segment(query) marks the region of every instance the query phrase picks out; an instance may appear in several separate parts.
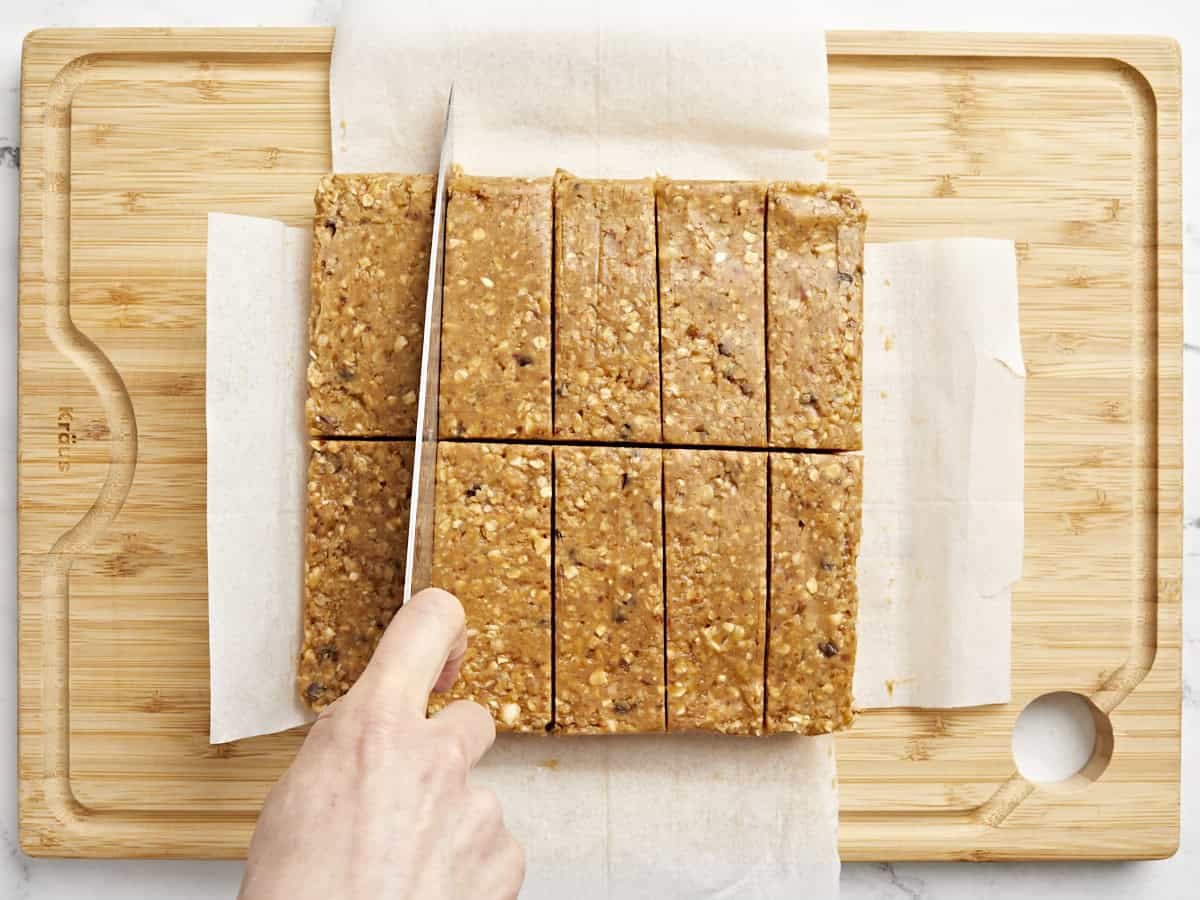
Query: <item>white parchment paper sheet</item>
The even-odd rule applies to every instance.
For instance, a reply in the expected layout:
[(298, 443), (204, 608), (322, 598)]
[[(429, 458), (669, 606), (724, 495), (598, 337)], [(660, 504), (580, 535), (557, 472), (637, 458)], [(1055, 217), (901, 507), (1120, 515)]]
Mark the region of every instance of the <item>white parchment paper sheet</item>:
[[(674, 4), (624, 26), (600, 4), (531, 17), (506, 6), (467, 2), (447, 10), (353, 0), (339, 25), (331, 71), (331, 116), (335, 170), (433, 171), (447, 87), (456, 81), (458, 163), (477, 174), (544, 175), (561, 166), (585, 175), (823, 180), (828, 120), (823, 34), (762, 18), (751, 8), (720, 22), (704, 22)], [(837, 791), (832, 739), (789, 736), (752, 740), (686, 735), (596, 739), (501, 738), (477, 772), (503, 799), (508, 821), (530, 854), (526, 897), (834, 897), (837, 891)], [(1007, 697), (1007, 584), (1003, 572), (981, 579), (995, 540), (1012, 545), (1012, 518), (988, 518), (1009, 495), (972, 461), (973, 444), (996, 430), (1011, 438), (1012, 409), (994, 409), (991, 394), (975, 389), (993, 379), (992, 358), (946, 338), (980, 335), (986, 306), (972, 291), (993, 281), (986, 268), (966, 279), (954, 263), (902, 265), (868, 247), (868, 342), (890, 333), (888, 355), (867, 354), (867, 389), (898, 401), (867, 405), (867, 431), (900, 445), (881, 448), (868, 436), (866, 496), (864, 541), (862, 669), (869, 706), (871, 683), (892, 681), (891, 703), (907, 683), (919, 684), (912, 662), (933, 647), (957, 673), (965, 662), (945, 649), (971, 632), (979, 597), (994, 599), (1006, 660), (976, 669)], [(210, 243), (210, 594), (213, 649), (213, 741), (274, 731), (308, 720), (293, 690), (302, 598), (304, 442), (301, 432), (307, 333), (307, 237), (272, 223), (220, 222), (227, 232)], [(904, 480), (929, 427), (942, 428), (919, 484), (941, 486), (931, 495)], [(948, 625), (931, 634), (915, 602), (897, 613), (896, 599), (919, 592)], [(912, 546), (926, 520), (940, 522), (946, 540)], [(912, 368), (924, 378), (943, 374), (944, 390), (916, 394)], [(1002, 329), (1016, 323), (1014, 275), (1012, 305), (995, 308)], [(925, 504), (943, 507), (941, 518), (904, 519)], [(977, 682), (962, 681), (952, 699), (972, 696)], [(267, 686), (250, 698), (236, 688), (256, 683)], [(932, 347), (954, 351), (944, 358), (920, 356)], [(1019, 469), (1021, 420), (1018, 402), (1015, 425)], [(962, 564), (945, 564), (959, 550)]]
[[(766, 20), (742, 21), (743, 28), (682, 29), (686, 14), (629, 32), (607, 22), (597, 10), (529, 21), (509, 8), (468, 2), (446, 9), (352, 3), (339, 24), (331, 75), (335, 169), (378, 171), (433, 171), (450, 75), (456, 82), (458, 163), (475, 173), (548, 174), (560, 166), (588, 175), (646, 175), (661, 170), (690, 177), (823, 179), (828, 97), (822, 32), (767, 28)], [(635, 898), (836, 896), (838, 883), (836, 770), (832, 738), (781, 737), (752, 740), (685, 735), (578, 739), (502, 736), (476, 774), (499, 793), (509, 825), (528, 851), (528, 877), (522, 897)], [(308, 260), (298, 242), (286, 260), (271, 252), (281, 240), (273, 222), (254, 235), (210, 243), (210, 316), (226, 316), (210, 332), (240, 343), (209, 365), (232, 373), (234, 356), (244, 354), (243, 391), (210, 396), (210, 419), (218, 420), (235, 405), (241, 455), (210, 434), (210, 452), (228, 454), (208, 475), (226, 479), (209, 500), (232, 507), (209, 527), (230, 529), (210, 550), (210, 570), (229, 570), (214, 581), (213, 656), (214, 678), (271, 686), (259, 699), (214, 689), (213, 740), (273, 731), (305, 721), (293, 688), (302, 596), (303, 540), (292, 490), (303, 491), (306, 443), (299, 433), (307, 334), (305, 280), (293, 276)], [(253, 478), (276, 482), (278, 502), (247, 502), (243, 490)], [(250, 447), (277, 466), (270, 474), (244, 458)], [(764, 63), (777, 73), (769, 85), (756, 74)], [(274, 294), (281, 283), (295, 291), (289, 298)], [(278, 654), (253, 653), (274, 642)], [(242, 303), (217, 304), (234, 293)], [(256, 571), (269, 552), (273, 565)], [(244, 306), (258, 307), (248, 323)]]
[(863, 533), (858, 572), (860, 596), (858, 652), (854, 691), (859, 708), (894, 706), (949, 707), (1008, 702), (1010, 695), (1011, 587), (1020, 577), (1023, 552), (1024, 371), (1020, 340), (1015, 248), (1011, 241), (966, 238), (866, 245), (864, 294), (864, 474)]
[(311, 232), (271, 220), (214, 213), (209, 215), (207, 252), (206, 349), (207, 523), (210, 675), (210, 740), (215, 743), (283, 730), (311, 720), (312, 714), (297, 696), (295, 672), (302, 635), (301, 615), (307, 442), (303, 412), (308, 345), (307, 325)]
[(456, 162), (473, 174), (540, 176), (564, 168), (586, 177), (645, 177), (658, 171), (676, 178), (772, 178), (821, 181), (826, 173), (823, 157), (828, 141), (828, 95), (824, 32), (796, 16), (778, 17), (750, 3), (716, 19), (687, 3), (634, 4), (618, 0), (574, 4), (496, 3), (468, 0), (447, 4), (388, 3), (377, 0), (349, 0), (338, 22), (331, 67), (330, 112), (334, 171), (435, 172), (449, 85), (456, 84)]
[(840, 867), (837, 851), (838, 802), (833, 738), (786, 735), (759, 739), (693, 735), (564, 738), (502, 737), (477, 770), (477, 778), (495, 788), (504, 803), (506, 821), (527, 852), (527, 878), (522, 900), (609, 898), (613, 900), (690, 900), (694, 898), (837, 898)]

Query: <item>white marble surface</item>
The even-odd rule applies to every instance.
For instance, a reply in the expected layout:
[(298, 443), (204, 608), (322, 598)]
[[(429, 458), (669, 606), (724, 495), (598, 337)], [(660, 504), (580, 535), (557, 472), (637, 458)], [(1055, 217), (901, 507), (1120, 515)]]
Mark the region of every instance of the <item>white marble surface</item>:
[[(175, 898), (234, 898), (242, 869), (237, 863), (30, 860), (17, 847), (15, 765), (16, 751), (15, 394), (18, 101), (21, 38), (31, 29), (46, 26), (196, 25), (289, 25), (332, 24), (341, 0), (204, 0), (0, 0), (0, 361), (0, 547), (0, 773), (0, 897), (33, 900)], [(967, 896), (984, 900), (1054, 896), (1060, 900), (1107, 898), (1192, 898), (1200, 896), (1200, 663), (1200, 482), (1195, 478), (1196, 444), (1200, 437), (1200, 407), (1192, 393), (1200, 384), (1200, 304), (1195, 295), (1195, 279), (1200, 272), (1200, 226), (1196, 219), (1200, 135), (1193, 103), (1185, 109), (1185, 270), (1190, 297), (1186, 300), (1185, 392), (1194, 398), (1185, 414), (1185, 452), (1193, 464), (1185, 480), (1185, 642), (1183, 835), (1180, 853), (1164, 862), (1097, 864), (937, 864), (845, 865), (842, 895), (847, 900), (956, 900)], [(1054, 0), (1014, 0), (982, 6), (960, 0), (857, 0), (835, 6), (831, 27), (1171, 34), (1181, 42), (1185, 59), (1185, 98), (1200, 96), (1195, 55), (1200, 52), (1200, 6), (1189, 0), (1093, 0), (1089, 3)]]

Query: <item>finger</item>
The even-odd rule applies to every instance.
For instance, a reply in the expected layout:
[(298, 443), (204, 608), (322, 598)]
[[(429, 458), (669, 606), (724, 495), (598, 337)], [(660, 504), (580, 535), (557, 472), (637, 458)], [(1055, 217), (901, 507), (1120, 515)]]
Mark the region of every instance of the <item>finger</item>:
[(440, 693), (446, 692), (453, 686), (459, 675), (465, 657), (468, 644), (468, 636), (464, 627), (451, 649), (448, 657), (433, 687), (434, 691)]
[(480, 893), (484, 896), (496, 897), (500, 900), (515, 900), (518, 896), (525, 877), (526, 863), (524, 849), (511, 834), (505, 831), (500, 838), (495, 850), (488, 859), (485, 871), (490, 883)]
[(393, 617), (367, 667), (352, 692), (357, 691), (359, 696), (383, 697), (395, 708), (412, 711), (424, 717), (429, 695), (453, 657), (461, 658), (466, 645), (465, 617), (461, 604), (454, 596), (440, 589), (430, 588), (417, 593)]
[(507, 892), (502, 894), (505, 898), (517, 898), (524, 881), (526, 873), (526, 858), (523, 846), (514, 838), (510, 834), (506, 856), (506, 866), (510, 879)]
[(456, 734), (462, 739), (467, 753), (470, 766), (474, 767), (493, 744), (496, 734), (494, 721), (486, 709), (473, 701), (459, 700), (450, 704), (434, 715), (432, 719), (436, 727), (449, 730)]

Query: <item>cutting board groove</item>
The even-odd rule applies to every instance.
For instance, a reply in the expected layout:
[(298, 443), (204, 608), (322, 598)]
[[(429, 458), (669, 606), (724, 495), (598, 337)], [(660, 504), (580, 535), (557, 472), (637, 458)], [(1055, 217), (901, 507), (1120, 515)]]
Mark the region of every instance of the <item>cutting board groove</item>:
[[(974, 710), (871, 710), (838, 743), (844, 860), (1142, 858), (1171, 854), (1178, 843), (1180, 732), (1182, 367), (1179, 53), (1172, 41), (1146, 38), (830, 32), (831, 178), (854, 185), (870, 209), (872, 241), (969, 234), (1017, 240), (1026, 365), (1026, 557), (1013, 600), (1013, 702)], [(207, 211), (239, 212), (306, 224), (316, 180), (329, 167), (328, 29), (37, 31), (26, 40), (23, 59), (19, 346), (19, 767), (21, 846), (34, 855), (224, 857), (243, 855), (264, 794), (299, 746), (299, 732), (208, 746), (204, 423), (204, 248)], [(1114, 727), (1112, 762), (1065, 789), (1035, 788), (1015, 772), (1009, 747), (1013, 721), (1030, 699), (1059, 689), (1089, 696)]]

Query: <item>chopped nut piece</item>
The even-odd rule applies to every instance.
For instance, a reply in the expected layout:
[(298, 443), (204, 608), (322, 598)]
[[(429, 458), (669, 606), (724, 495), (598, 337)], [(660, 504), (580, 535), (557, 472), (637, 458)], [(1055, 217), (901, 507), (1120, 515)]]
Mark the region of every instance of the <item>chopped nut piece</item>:
[(402, 602), (405, 545), (407, 537), (413, 442), (315, 441), (311, 442), (308, 478), (304, 635), (298, 670), (298, 689), (303, 699), (315, 709), (321, 709), (345, 693), (360, 676), (390, 620)]
[(767, 332), (770, 390), (770, 443), (776, 447), (852, 450), (862, 447), (862, 337), (863, 245), (866, 216), (856, 196), (848, 190), (824, 185), (772, 184), (769, 191), (767, 238), (768, 327)]
[(434, 181), (430, 176), (330, 175), (323, 178), (317, 190), (314, 229), (306, 415), (310, 434), (325, 436), (412, 436), (415, 432), (416, 402), (432, 222)]
[(663, 457), (658, 449), (557, 447), (555, 451), (557, 485), (555, 523), (557, 577), (555, 715), (557, 728), (565, 733), (640, 732), (664, 730), (661, 466)]
[(678, 712), (673, 706), (668, 717), (668, 731), (699, 729), (741, 734), (758, 734), (762, 732), (766, 601), (767, 541), (766, 454), (729, 451), (667, 450), (665, 456), (667, 611), (667, 674), (673, 698), (687, 697), (687, 708)]
[(365, 174), (330, 174), (323, 177), (318, 185), (315, 197), (315, 214), (317, 223), (329, 223), (326, 227), (346, 225), (393, 224), (407, 218), (427, 220), (426, 230), (431, 238), (434, 180), (432, 175), (403, 175), (383, 173)]
[(766, 447), (766, 378), (764, 324), (764, 285), (763, 234), (766, 185), (750, 182), (659, 182), (657, 208), (663, 392), (663, 439), (668, 443), (724, 444), (751, 447)]
[(662, 439), (659, 387), (659, 338), (655, 248), (655, 201), (653, 181), (590, 181), (559, 172), (555, 184), (555, 326), (556, 332), (555, 409), (555, 436), (562, 438), (656, 442)]
[(442, 437), (503, 438), (551, 438), (551, 365), (552, 184), (550, 179), (477, 178), (459, 175), (452, 180), (447, 215), (443, 304), (440, 415), (439, 427)]
[[(551, 720), (551, 658), (550, 451), (549, 447), (445, 442), (438, 446), (433, 583), (457, 595), (467, 613), (468, 645), (459, 678), (447, 694), (430, 696), (431, 713), (457, 698), (473, 700), (490, 710), (500, 730), (543, 733)], [(542, 463), (542, 471), (526, 472), (533, 462)]]
[(771, 545), (770, 628), (767, 661), (766, 725), (768, 733), (791, 731), (814, 734), (843, 730), (853, 722), (851, 693), (856, 650), (856, 620), (858, 601), (856, 575), (861, 525), (862, 458), (851, 455), (774, 454), (771, 458)]

